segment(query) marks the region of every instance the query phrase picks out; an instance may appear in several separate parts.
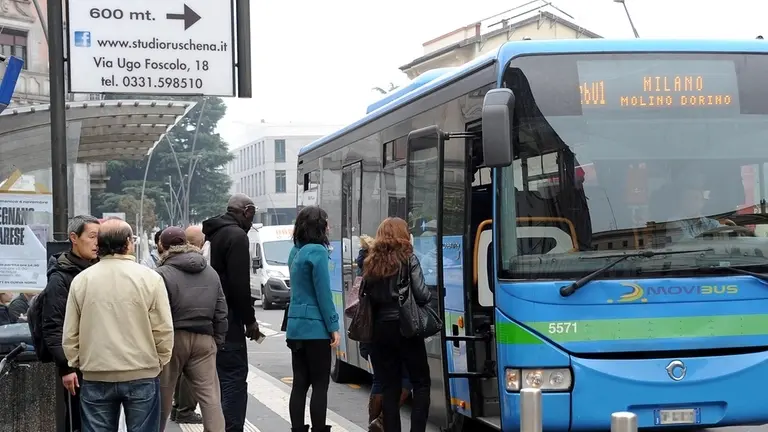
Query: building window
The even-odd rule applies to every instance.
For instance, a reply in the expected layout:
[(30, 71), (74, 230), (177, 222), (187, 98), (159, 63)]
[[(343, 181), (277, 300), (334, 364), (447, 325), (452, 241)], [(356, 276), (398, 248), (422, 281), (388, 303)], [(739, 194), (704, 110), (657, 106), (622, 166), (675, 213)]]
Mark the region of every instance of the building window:
[(286, 193), (286, 170), (275, 170), (275, 193)]
[(285, 139), (276, 139), (274, 143), (275, 161), (277, 163), (282, 163), (286, 162), (285, 143)]
[(20, 58), (24, 60), (24, 64), (23, 68), (27, 69), (28, 65), (27, 52), (27, 32), (5, 28), (0, 28), (0, 54), (7, 57), (12, 55)]

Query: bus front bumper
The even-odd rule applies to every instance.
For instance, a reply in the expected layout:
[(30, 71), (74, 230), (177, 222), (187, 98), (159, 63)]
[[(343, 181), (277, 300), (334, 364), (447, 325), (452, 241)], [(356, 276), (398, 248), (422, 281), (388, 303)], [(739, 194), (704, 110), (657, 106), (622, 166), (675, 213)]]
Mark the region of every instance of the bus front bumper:
[[(571, 357), (574, 387), (567, 393), (542, 393), (542, 412), (544, 431), (609, 431), (611, 414), (615, 412), (628, 411), (637, 414), (639, 428), (655, 427), (668, 428), (671, 420), (690, 422), (676, 427), (701, 428), (768, 423), (768, 398), (764, 397), (764, 384), (768, 379), (768, 352), (713, 357), (619, 360), (598, 360)], [(502, 397), (503, 431), (518, 431), (520, 423), (520, 395), (502, 390)]]

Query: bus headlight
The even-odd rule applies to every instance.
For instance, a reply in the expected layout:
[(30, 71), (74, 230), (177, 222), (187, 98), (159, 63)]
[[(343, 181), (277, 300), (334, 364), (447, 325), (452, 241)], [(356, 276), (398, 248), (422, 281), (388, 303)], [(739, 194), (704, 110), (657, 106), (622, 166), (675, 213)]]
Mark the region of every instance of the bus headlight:
[(513, 392), (517, 392), (525, 388), (535, 388), (539, 389), (543, 392), (549, 392), (570, 391), (572, 384), (572, 375), (570, 369), (565, 368), (551, 369), (523, 369), (505, 368), (505, 386), (507, 391)]

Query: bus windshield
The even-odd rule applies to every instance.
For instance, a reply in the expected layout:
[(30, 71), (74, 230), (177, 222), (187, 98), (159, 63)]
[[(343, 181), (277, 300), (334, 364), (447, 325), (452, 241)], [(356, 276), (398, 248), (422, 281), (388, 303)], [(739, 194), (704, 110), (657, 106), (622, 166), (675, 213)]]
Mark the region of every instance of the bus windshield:
[(768, 160), (768, 56), (718, 53), (696, 54), (608, 54), (548, 55), (527, 56), (514, 59), (505, 73), (504, 85), (515, 92), (515, 162), (501, 171), (500, 216), (505, 219), (515, 215), (516, 230), (505, 220), (501, 225), (502, 278), (576, 278), (605, 265), (607, 257), (642, 249), (662, 250), (711, 248), (712, 253), (669, 255), (651, 259), (627, 259), (604, 276), (609, 277), (636, 277), (677, 271), (694, 273), (696, 268), (722, 264), (727, 255), (729, 264), (766, 265), (768, 254), (768, 220), (765, 207), (765, 176)]
[(290, 252), (293, 246), (293, 242), (290, 240), (281, 240), (279, 241), (268, 241), (263, 243), (263, 247), (265, 256), (264, 258), (267, 264), (274, 265), (287, 265)]

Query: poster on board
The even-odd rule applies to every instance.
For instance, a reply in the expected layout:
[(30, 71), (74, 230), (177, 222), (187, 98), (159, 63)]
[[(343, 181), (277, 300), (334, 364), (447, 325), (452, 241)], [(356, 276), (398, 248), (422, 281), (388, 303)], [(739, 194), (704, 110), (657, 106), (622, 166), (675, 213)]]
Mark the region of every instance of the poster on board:
[(52, 196), (43, 194), (11, 193), (1, 193), (0, 198), (0, 292), (12, 290), (32, 290), (43, 289), (46, 285), (47, 258), (46, 247), (49, 228), (48, 224), (41, 224), (34, 220), (33, 215), (38, 214), (52, 214)]

